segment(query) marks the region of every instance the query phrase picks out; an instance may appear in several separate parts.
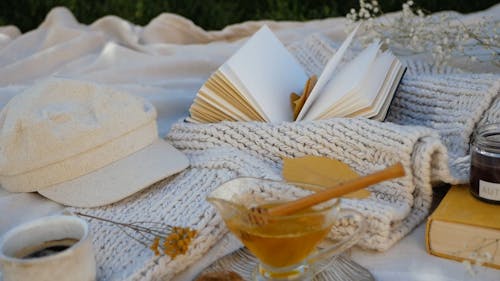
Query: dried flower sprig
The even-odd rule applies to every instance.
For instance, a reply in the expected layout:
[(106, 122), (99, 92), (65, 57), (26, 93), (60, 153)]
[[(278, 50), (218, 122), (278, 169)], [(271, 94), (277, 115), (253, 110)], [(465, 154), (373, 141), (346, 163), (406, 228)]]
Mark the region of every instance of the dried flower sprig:
[(187, 227), (182, 227), (172, 226), (161, 222), (141, 221), (124, 223), (126, 222), (119, 222), (87, 214), (77, 212), (74, 214), (81, 216), (106, 222), (115, 225), (129, 237), (153, 251), (156, 256), (163, 254), (170, 256), (173, 259), (179, 255), (185, 254), (188, 250), (192, 240), (196, 237), (198, 231)]
[(463, 248), (453, 252), (453, 255), (458, 256), (462, 256), (467, 255), (467, 259), (462, 261), (462, 263), (471, 276), (477, 274), (477, 269), (473, 266), (481, 266), (488, 263), (492, 263), (500, 250), (500, 238), (477, 238), (479, 239), (474, 239), (465, 243)]
[(377, 1), (359, 0), (360, 6), (359, 10), (353, 9), (346, 16), (348, 22), (347, 29), (352, 30), (360, 20), (364, 23), (363, 31), (358, 37), (363, 44), (368, 44), (375, 38), (381, 38), (392, 51), (399, 55), (413, 55), (428, 52), (436, 63), (443, 64), (447, 62), (453, 57), (462, 56), (472, 62), (477, 61), (487, 62), (500, 68), (500, 38), (499, 34), (500, 22), (484, 18), (476, 24), (465, 25), (456, 13), (450, 12), (428, 15), (421, 9), (416, 8), (414, 1), (409, 0), (402, 4), (402, 12), (392, 17), (379, 17), (384, 14)]

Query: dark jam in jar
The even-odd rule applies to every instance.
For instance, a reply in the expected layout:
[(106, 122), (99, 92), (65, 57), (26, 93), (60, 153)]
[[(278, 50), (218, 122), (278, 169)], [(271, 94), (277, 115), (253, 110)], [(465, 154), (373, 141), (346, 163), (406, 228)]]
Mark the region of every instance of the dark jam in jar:
[(479, 127), (474, 136), (474, 140), (471, 149), (471, 159), (470, 192), (478, 199), (491, 203), (500, 204), (500, 122)]

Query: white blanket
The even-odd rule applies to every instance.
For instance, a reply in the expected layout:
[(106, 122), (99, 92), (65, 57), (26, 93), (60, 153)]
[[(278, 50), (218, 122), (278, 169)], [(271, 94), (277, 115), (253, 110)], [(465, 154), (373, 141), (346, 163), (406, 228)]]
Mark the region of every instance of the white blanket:
[[(221, 65), (241, 44), (241, 40), (252, 34), (263, 24), (268, 24), (282, 41), (287, 44), (300, 40), (313, 33), (320, 32), (336, 42), (344, 38), (345, 18), (334, 18), (304, 22), (277, 22), (269, 21), (249, 22), (229, 26), (220, 31), (204, 31), (185, 18), (172, 14), (161, 14), (144, 27), (134, 25), (129, 22), (114, 16), (104, 17), (87, 26), (79, 23), (66, 8), (55, 8), (47, 16), (44, 22), (36, 29), (21, 35), (14, 26), (0, 27), (0, 107), (4, 105), (10, 98), (37, 80), (50, 76), (63, 76), (107, 84), (143, 96), (151, 101), (158, 109), (160, 134), (165, 135), (173, 122), (186, 115), (187, 110), (198, 89), (211, 73)], [(500, 18), (500, 4), (486, 11), (466, 16), (462, 19), (464, 23), (472, 23), (484, 16)], [(460, 65), (466, 67), (471, 65)]]

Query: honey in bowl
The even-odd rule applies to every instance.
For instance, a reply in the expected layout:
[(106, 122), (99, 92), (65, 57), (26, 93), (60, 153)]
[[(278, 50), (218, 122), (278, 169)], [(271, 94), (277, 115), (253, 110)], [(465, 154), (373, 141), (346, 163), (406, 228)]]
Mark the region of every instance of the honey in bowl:
[[(272, 218), (265, 223), (261, 224), (254, 224), (242, 223), (241, 219), (236, 217), (226, 221), (227, 226), (256, 257), (264, 264), (274, 267), (285, 267), (297, 264), (306, 259), (309, 255), (324, 238), (328, 233), (334, 220), (325, 219), (326, 214), (317, 212), (311, 209), (307, 209), (295, 215), (284, 218)], [(260, 207), (268, 208), (277, 205), (276, 203)]]
[[(235, 178), (224, 183), (209, 194), (207, 200), (213, 204), (229, 229), (249, 250), (258, 260), (258, 264), (253, 272), (252, 280), (262, 281), (303, 280), (311, 280), (322, 268), (316, 267), (316, 263), (340, 253), (358, 241), (365, 228), (363, 217), (358, 211), (340, 209), (340, 200), (334, 199), (322, 203), (301, 211), (295, 212), (291, 215), (280, 216), (276, 215), (267, 215), (265, 211), (260, 213), (252, 208), (257, 206), (264, 209), (273, 207), (295, 199), (299, 196), (310, 194), (310, 190), (303, 189), (300, 184), (253, 178)], [(356, 221), (358, 226), (354, 232), (346, 237), (342, 237), (341, 241), (320, 250), (315, 247), (325, 238), (334, 222), (343, 217), (349, 217)], [(278, 196), (268, 196), (274, 193)]]

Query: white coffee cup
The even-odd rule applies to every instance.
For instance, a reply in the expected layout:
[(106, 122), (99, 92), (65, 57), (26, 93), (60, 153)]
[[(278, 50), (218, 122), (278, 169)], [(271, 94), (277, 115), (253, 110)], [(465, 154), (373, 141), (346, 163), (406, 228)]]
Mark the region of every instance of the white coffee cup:
[[(33, 280), (44, 281), (54, 280), (63, 281), (85, 281), (96, 280), (96, 267), (88, 225), (84, 220), (73, 216), (57, 215), (40, 218), (15, 227), (6, 233), (0, 241), (0, 264), (4, 281), (29, 281)], [(60, 250), (52, 254), (40, 257), (22, 258), (27, 255), (34, 251), (40, 253), (40, 248)], [(68, 248), (61, 251), (64, 243)]]

